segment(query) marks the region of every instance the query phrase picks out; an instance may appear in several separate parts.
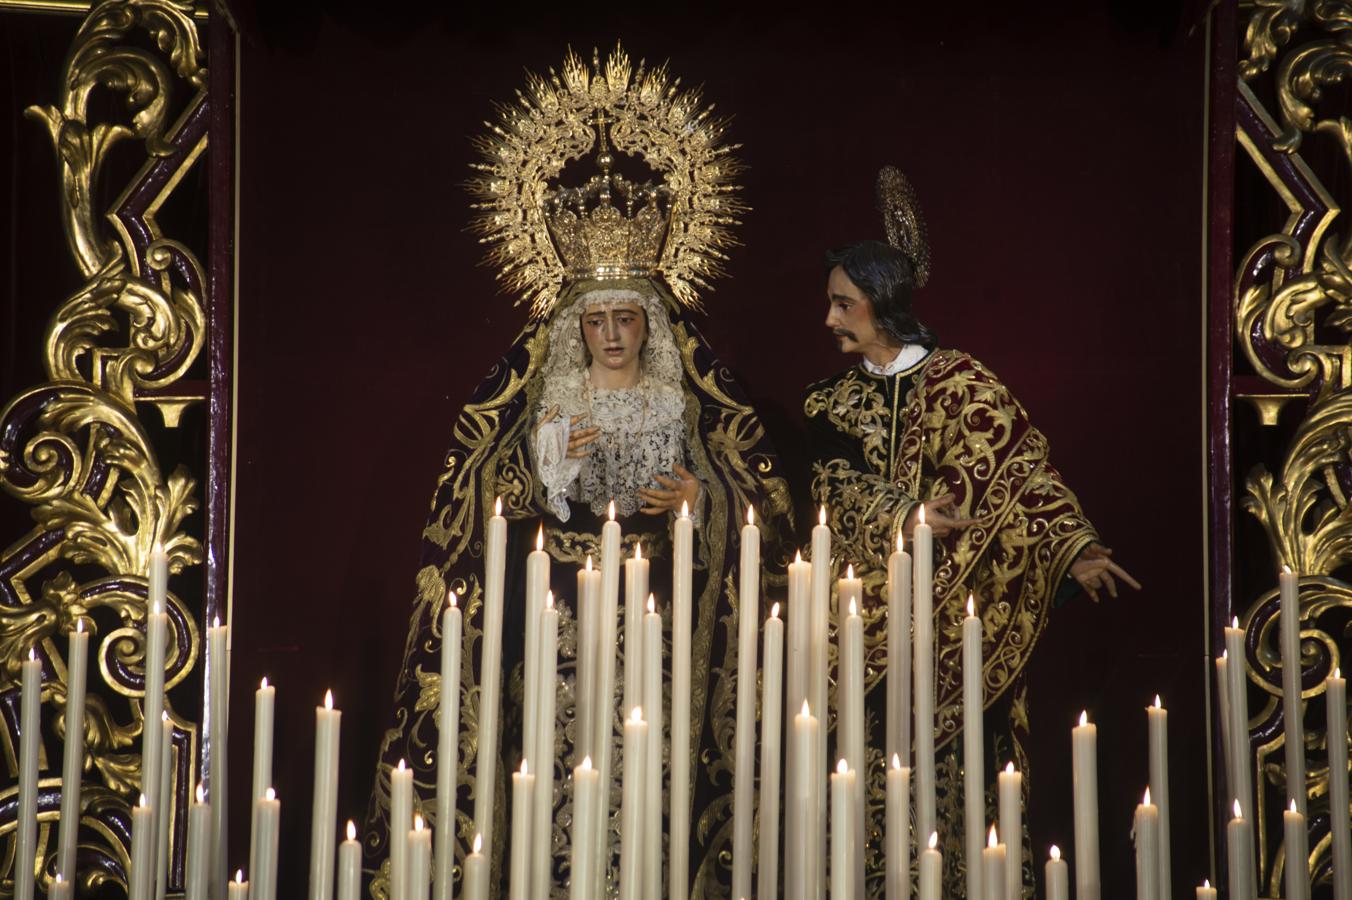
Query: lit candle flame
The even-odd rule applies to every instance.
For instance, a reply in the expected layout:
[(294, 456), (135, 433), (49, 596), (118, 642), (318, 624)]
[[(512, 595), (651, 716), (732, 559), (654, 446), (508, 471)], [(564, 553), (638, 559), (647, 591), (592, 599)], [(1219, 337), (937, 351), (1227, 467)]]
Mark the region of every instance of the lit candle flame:
[(346, 834), (347, 840), (352, 841), (356, 840), (356, 827), (354, 821), (348, 820), (346, 827)]
[(642, 722), (642, 708), (636, 705), (631, 711), (630, 720), (633, 723), (637, 724)]
[(1292, 799), (1289, 806), (1289, 812), (1294, 813), (1298, 812), (1296, 803), (1294, 799)]
[(420, 814), (415, 814), (414, 819), (414, 831), (423, 831), (425, 826), (423, 818)]
[(1239, 624), (1237, 616), (1232, 617), (1232, 628), (1239, 629)]
[(935, 849), (937, 846), (938, 837), (937, 839), (937, 832), (932, 832), (929, 838), (928, 843), (928, 847), (931, 849)]
[(151, 612), (154, 615), (161, 615), (163, 612), (162, 605), (158, 602), (152, 603)]
[(651, 614), (655, 613), (655, 596), (650, 592), (647, 602), (647, 611)]
[(755, 525), (754, 507), (749, 505), (747, 508), (746, 520), (748, 525), (753, 526)]
[(1160, 695), (1156, 694), (1154, 700), (1154, 705), (1153, 703), (1155, 709), (1162, 709), (1161, 699)]
[(613, 499), (609, 502), (608, 509), (608, 517), (610, 521), (614, 521), (616, 517), (616, 513), (615, 506)]
[(1052, 860), (1060, 860), (1061, 856), (1061, 852), (1058, 846), (1053, 844), (1050, 848), (1050, 856)]
[(244, 882), (243, 873), (242, 875), (242, 870), (237, 870), (235, 878), (235, 883), (238, 885), (242, 885)]
[(76, 629), (75, 629), (77, 633), (83, 633), (83, 619), (77, 619), (76, 625)]
[(544, 543), (543, 530), (543, 525), (541, 524), (538, 530), (537, 534), (536, 551), (542, 551)]
[(918, 524), (922, 525), (926, 524), (926, 510), (924, 504), (922, 503), (919, 508), (918, 515)]
[(853, 580), (855, 576), (854, 575), (854, 571), (851, 563), (847, 563), (846, 580)]
[(267, 677), (263, 676), (260, 683), (260, 690), (265, 690), (268, 688), (269, 684)]
[(1238, 819), (1242, 818), (1242, 812), (1240, 804), (1237, 798), (1233, 802), (1233, 808), (1234, 818)]
[(219, 616), (213, 616), (213, 628), (219, 628), (221, 624)]
[(203, 786), (199, 781), (195, 788), (195, 794), (196, 802), (200, 804), (205, 801), (205, 794)]
[(1334, 678), (1337, 679), (1341, 678), (1340, 667), (1335, 667), (1333, 675)]
[(60, 885), (64, 883), (63, 876), (58, 872), (55, 877), (54, 882), (56, 885)]
[(988, 836), (988, 847), (993, 848), (997, 847), (999, 843), (996, 828), (994, 824), (992, 824)]
[(819, 525), (824, 526), (826, 525), (827, 517), (826, 507), (823, 504), (819, 509)]
[(495, 500), (494, 512), (495, 516), (501, 516), (502, 510), (502, 500), (499, 495)]
[(585, 569), (589, 572), (593, 570), (593, 562), (592, 557), (589, 553), (586, 558)]
[(397, 767), (398, 771), (404, 771), (406, 768), (406, 764), (405, 760), (401, 758), (398, 762)]
[(1228, 649), (1223, 649), (1221, 659), (1224, 661), (1228, 660)]
[(580, 767), (580, 768), (589, 772), (592, 768), (592, 763), (589, 755), (585, 755)]
[(682, 503), (680, 516), (683, 518), (689, 518), (689, 510), (688, 501), (683, 500)]
[(1149, 787), (1147, 786), (1144, 791), (1142, 805), (1147, 806), (1152, 805), (1151, 801), (1151, 797)]
[(473, 843), (472, 850), (473, 854), (478, 854), (481, 852), (483, 841), (481, 833), (476, 833)]
[(36, 661), (36, 655), (35, 648), (30, 648), (28, 656), (29, 661)]
[(894, 770), (898, 770), (901, 768), (901, 764), (899, 754), (895, 753), (892, 756), (892, 767)]
[(1207, 889), (1210, 889), (1211, 885), (1210, 887), (1209, 879), (1204, 879), (1204, 882), (1203, 887)]
[(527, 759), (523, 757), (519, 771), (520, 776), (525, 776), (529, 775), (528, 764)]
[(967, 605), (967, 612), (969, 617), (974, 617), (974, 599), (973, 595), (969, 594)]
[(161, 716), (161, 723), (168, 723), (169, 719), (167, 711), (162, 711)]
[(333, 697), (331, 689), (327, 689), (325, 694), (324, 703), (325, 709), (331, 711), (333, 708)]
[(858, 616), (858, 611), (857, 606), (855, 598), (851, 597), (848, 609), (848, 616)]
[(903, 535), (899, 530), (896, 537), (896, 549), (898, 553), (904, 552), (904, 540)]
[(147, 800), (146, 796), (143, 792), (139, 797), (138, 806), (143, 809), (147, 807)]
[(1079, 725), (1083, 727), (1088, 724), (1087, 715), (1087, 710), (1082, 710), (1079, 719)]
[(1015, 770), (1013, 760), (1007, 763), (1005, 770), (1005, 774), (1014, 774)]
[(803, 561), (801, 555), (801, 550), (795, 550), (795, 564), (801, 565)]
[(842, 757), (838, 762), (836, 771), (840, 774), (844, 774), (849, 771), (847, 761)]
[(634, 560), (642, 560), (641, 547), (641, 542), (635, 542), (635, 549)]
[(804, 699), (801, 709), (801, 716), (806, 718), (811, 716), (810, 709), (808, 701)]
[(270, 802), (275, 801), (276, 799), (276, 794), (274, 788), (270, 787), (265, 791), (265, 799)]
[(547, 591), (545, 606), (545, 609), (552, 610), (556, 604), (552, 590)]
[(458, 605), (458, 597), (455, 591), (452, 590), (448, 592), (448, 606), (455, 609)]
[(773, 619), (777, 619), (779, 616), (780, 603), (776, 602), (772, 606), (770, 616)]

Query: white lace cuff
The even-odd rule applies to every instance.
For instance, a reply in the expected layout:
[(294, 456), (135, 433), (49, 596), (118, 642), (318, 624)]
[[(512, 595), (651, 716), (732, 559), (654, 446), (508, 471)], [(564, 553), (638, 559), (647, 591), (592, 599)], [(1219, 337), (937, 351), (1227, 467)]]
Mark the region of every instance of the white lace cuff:
[(570, 517), (570, 508), (566, 497), (569, 487), (578, 479), (582, 466), (583, 459), (569, 459), (567, 455), (570, 427), (566, 417), (539, 426), (535, 440), (535, 456), (537, 473), (543, 486), (549, 508), (561, 522), (566, 522)]

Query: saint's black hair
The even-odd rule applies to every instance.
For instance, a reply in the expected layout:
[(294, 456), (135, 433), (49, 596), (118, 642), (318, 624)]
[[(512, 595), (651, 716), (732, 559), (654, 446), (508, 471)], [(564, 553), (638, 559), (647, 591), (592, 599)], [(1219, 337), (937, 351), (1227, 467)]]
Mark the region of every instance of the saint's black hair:
[(901, 250), (880, 241), (865, 240), (826, 251), (824, 262), (827, 275), (838, 266), (870, 301), (878, 327), (904, 344), (918, 344), (931, 350), (938, 346), (937, 336), (914, 316), (911, 307), (915, 278), (913, 264)]

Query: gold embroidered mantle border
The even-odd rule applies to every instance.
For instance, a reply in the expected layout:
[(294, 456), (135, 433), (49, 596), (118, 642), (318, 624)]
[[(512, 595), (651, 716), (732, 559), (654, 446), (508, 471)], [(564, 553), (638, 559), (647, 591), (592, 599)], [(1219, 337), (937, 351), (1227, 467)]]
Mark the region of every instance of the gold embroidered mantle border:
[[(29, 107), (27, 115), (46, 127), (60, 163), (62, 208), (67, 245), (85, 284), (55, 309), (43, 347), (46, 380), (0, 406), (0, 489), (29, 506), (35, 527), (0, 552), (0, 696), (17, 710), (18, 662), (34, 647), (44, 663), (38, 864), (40, 890), (49, 887), (54, 867), (61, 731), (66, 698), (66, 635), (79, 619), (92, 634), (97, 677), (91, 678), (85, 721), (79, 880), (86, 891), (106, 881), (126, 885), (131, 795), (139, 789), (148, 559), (156, 542), (166, 548), (172, 575), (203, 562), (201, 543), (183, 529), (199, 505), (197, 484), (184, 467), (166, 473), (143, 410), (156, 405), (167, 427), (175, 427), (184, 408), (202, 397), (181, 385), (200, 357), (206, 333), (203, 269), (188, 246), (162, 234), (155, 214), (205, 151), (207, 139), (206, 73), (192, 3), (172, 0), (107, 0), (92, 6), (67, 55), (57, 104)], [(170, 593), (167, 693), (191, 674), (201, 653), (198, 626), (182, 599)], [(197, 727), (165, 702), (174, 730), (171, 779), (180, 821), (195, 774)], [(133, 138), (144, 146), (144, 162), (117, 199), (105, 209), (98, 203), (110, 149)], [(128, 122), (94, 122), (88, 116), (90, 96), (100, 90), (125, 95)], [(8, 717), (0, 735), (10, 776), (0, 807), (17, 792), (16, 723)], [(5, 841), (2, 893), (13, 888), (15, 824), (12, 811), (0, 830)], [(181, 848), (171, 843), (171, 873), (180, 869)]]

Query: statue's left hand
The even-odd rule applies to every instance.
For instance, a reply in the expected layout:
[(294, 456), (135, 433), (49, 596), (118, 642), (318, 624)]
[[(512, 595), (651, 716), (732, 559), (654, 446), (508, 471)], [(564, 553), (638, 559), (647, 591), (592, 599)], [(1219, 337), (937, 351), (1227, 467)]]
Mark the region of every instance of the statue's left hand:
[(678, 513), (683, 503), (688, 504), (688, 508), (693, 515), (701, 488), (699, 481), (691, 472), (680, 466), (676, 466), (673, 477), (658, 475), (654, 476), (662, 488), (641, 488), (638, 492), (645, 505), (640, 511), (649, 514), (658, 514), (669, 511)]
[(1112, 549), (1095, 542), (1088, 545), (1071, 566), (1070, 573), (1095, 602), (1099, 601), (1098, 588), (1105, 588), (1113, 598), (1117, 598), (1117, 588), (1114, 576), (1135, 589), (1140, 591), (1141, 585), (1121, 567), (1111, 560)]

